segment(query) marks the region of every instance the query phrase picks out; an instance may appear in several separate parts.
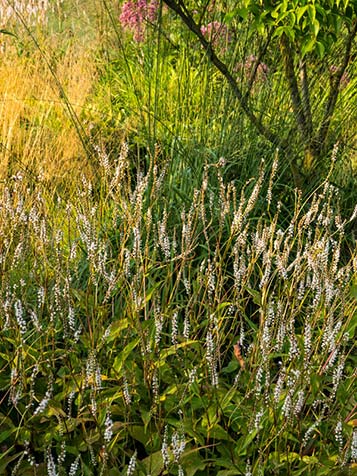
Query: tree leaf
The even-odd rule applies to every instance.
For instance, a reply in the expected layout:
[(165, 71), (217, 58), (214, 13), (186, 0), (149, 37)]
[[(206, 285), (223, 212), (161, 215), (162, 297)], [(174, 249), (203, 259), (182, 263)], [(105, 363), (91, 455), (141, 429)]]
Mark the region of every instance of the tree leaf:
[(296, 13), (297, 21), (298, 25), (302, 17), (305, 13), (309, 7), (306, 5), (298, 8), (297, 7)]
[(316, 42), (316, 48), (318, 55), (321, 59), (324, 57), (325, 49), (325, 47), (323, 43), (321, 42)]

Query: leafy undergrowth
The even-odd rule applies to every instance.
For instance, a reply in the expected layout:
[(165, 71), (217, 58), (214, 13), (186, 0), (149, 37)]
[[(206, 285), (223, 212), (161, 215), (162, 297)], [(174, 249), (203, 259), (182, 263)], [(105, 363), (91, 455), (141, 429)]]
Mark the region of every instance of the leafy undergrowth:
[[(225, 183), (221, 173), (222, 163), (205, 167), (200, 187), (174, 204), (165, 200), (171, 186), (166, 166), (158, 166), (153, 158), (147, 173), (133, 174), (124, 143), (119, 157), (111, 166), (103, 153), (96, 183), (83, 176), (75, 197), (62, 199), (39, 180), (31, 183), (20, 173), (1, 186), (0, 230), (1, 264), (0, 364), (0, 475), (158, 475), (323, 474), (344, 474), (355, 467), (357, 446), (355, 392), (355, 331), (357, 324), (357, 256), (346, 235), (355, 216), (343, 221), (339, 216), (337, 191), (327, 180), (305, 203), (297, 192), (294, 213), (289, 217), (274, 197), (274, 181), (262, 164), (259, 176), (238, 190), (233, 183)], [(270, 183), (266, 193), (263, 182)]]
[[(33, 8), (22, 10), (23, 23), (13, 14), (2, 49), (0, 92), (2, 98), (0, 186), (0, 476), (138, 475), (223, 476), (245, 475), (354, 474), (357, 462), (356, 360), (357, 276), (355, 187), (349, 152), (355, 121), (353, 65), (346, 71), (330, 138), (336, 148), (322, 162), (315, 191), (309, 195), (314, 182), (304, 184), (304, 194), (296, 190), (289, 164), (303, 155), (283, 79), (278, 50), (273, 49), (262, 62), (259, 43), (242, 22), (216, 23), (226, 2), (220, 2), (202, 18), (202, 35), (218, 25), (221, 33), (214, 47), (231, 68), (253, 107), (292, 147), (279, 150), (262, 139), (238, 106), (230, 90), (191, 37), (168, 10), (151, 1), (156, 17), (148, 17), (148, 2), (78, 2), (30, 2)], [(312, 64), (312, 108), (319, 118), (341, 45), (338, 41), (327, 64)], [(44, 9), (42, 31), (31, 19), (37, 8)]]

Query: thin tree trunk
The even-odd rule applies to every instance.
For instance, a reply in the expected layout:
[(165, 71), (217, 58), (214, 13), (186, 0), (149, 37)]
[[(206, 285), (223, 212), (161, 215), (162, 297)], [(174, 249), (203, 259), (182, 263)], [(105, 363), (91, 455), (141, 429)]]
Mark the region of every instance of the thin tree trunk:
[(354, 22), (345, 43), (345, 50), (343, 60), (341, 66), (332, 78), (329, 97), (327, 99), (325, 107), (325, 113), (319, 129), (315, 138), (314, 139), (315, 147), (319, 156), (323, 152), (331, 121), (336, 106), (342, 77), (345, 72), (350, 60), (352, 44), (357, 32), (357, 20), (354, 20)]
[(308, 131), (307, 123), (301, 98), (298, 84), (295, 72), (294, 60), (294, 56), (290, 45), (289, 40), (285, 35), (282, 35), (280, 42), (281, 49), (286, 78), (288, 83), (293, 110), (295, 119), (300, 133), (302, 138), (304, 139)]

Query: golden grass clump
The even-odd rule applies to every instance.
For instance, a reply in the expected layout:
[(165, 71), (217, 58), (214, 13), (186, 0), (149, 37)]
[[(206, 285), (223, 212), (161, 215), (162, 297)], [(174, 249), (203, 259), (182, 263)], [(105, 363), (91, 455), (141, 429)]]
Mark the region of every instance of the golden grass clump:
[[(0, 64), (0, 138), (1, 149), (0, 177), (3, 178), (10, 175), (20, 166), (42, 175), (47, 180), (63, 177), (68, 173), (75, 173), (79, 170), (83, 170), (83, 162), (84, 154), (81, 140), (74, 124), (68, 113), (68, 103), (78, 117), (82, 115), (96, 76), (94, 59), (90, 53), (76, 51), (76, 47), (69, 47), (62, 56), (52, 61), (52, 73), (49, 69), (42, 54), (38, 52), (28, 57), (5, 54)], [(65, 93), (65, 98), (61, 97), (61, 92), (57, 86), (55, 73)]]

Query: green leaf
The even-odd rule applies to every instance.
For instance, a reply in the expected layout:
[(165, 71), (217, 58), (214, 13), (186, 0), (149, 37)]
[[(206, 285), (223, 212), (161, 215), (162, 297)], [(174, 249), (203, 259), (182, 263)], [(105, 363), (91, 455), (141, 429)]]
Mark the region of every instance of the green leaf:
[(77, 447), (71, 446), (67, 446), (66, 444), (66, 449), (67, 453), (71, 454), (75, 456), (78, 456), (79, 455), (79, 451)]
[(124, 350), (117, 356), (115, 357), (113, 365), (113, 369), (118, 373), (120, 373), (124, 364), (128, 357), (139, 343), (140, 342), (140, 338), (136, 338), (126, 346)]
[(305, 42), (302, 46), (301, 52), (302, 54), (302, 56), (306, 56), (306, 54), (314, 50), (316, 42), (316, 40), (315, 38), (311, 38)]
[(340, 33), (343, 24), (342, 20), (340, 16), (335, 14), (331, 14), (331, 15), (329, 18), (330, 21), (328, 23), (333, 26), (334, 31), (336, 34)]
[(299, 7), (296, 12), (297, 23), (299, 24), (300, 21), (302, 17), (305, 13), (307, 11), (308, 7), (306, 4), (305, 6)]
[(316, 38), (318, 34), (320, 29), (320, 23), (315, 19), (312, 23), (312, 30), (314, 34), (314, 35)]
[(356, 299), (357, 301), (357, 283), (356, 283), (352, 284), (352, 285), (350, 289), (350, 295)]
[(110, 328), (110, 332), (108, 337), (106, 338), (106, 342), (110, 342), (114, 340), (117, 336), (121, 334), (122, 331), (128, 327), (128, 320), (127, 318), (116, 321), (112, 324)]
[(230, 301), (226, 301), (221, 303), (217, 306), (216, 310), (217, 312), (223, 309), (232, 305), (232, 302)]
[(324, 56), (325, 51), (325, 47), (323, 43), (321, 42), (316, 42), (316, 49), (319, 57), (321, 60)]
[(160, 401), (162, 402), (166, 400), (168, 396), (176, 394), (178, 390), (178, 386), (176, 384), (171, 386), (160, 396)]
[(296, 18), (296, 16), (294, 12), (292, 11), (290, 11), (288, 15), (288, 18), (289, 24), (291, 27), (295, 27), (296, 23), (297, 23)]
[(195, 476), (196, 472), (205, 470), (206, 465), (203, 459), (199, 454), (197, 449), (191, 450), (189, 449), (182, 454), (181, 460), (183, 465), (185, 469), (185, 476)]
[(280, 13), (279, 14), (280, 7), (279, 5), (276, 9), (271, 12), (271, 17), (275, 19), (277, 19), (278, 18)]
[(18, 38), (17, 35), (5, 29), (0, 29), (0, 33), (6, 35), (12, 36), (16, 38)]
[(239, 364), (238, 364), (237, 360), (232, 360), (226, 367), (222, 368), (221, 373), (226, 374), (224, 373), (229, 373), (236, 372), (238, 368)]
[(233, 19), (237, 17), (237, 16), (244, 20), (246, 20), (248, 17), (249, 13), (249, 9), (246, 7), (241, 7), (243, 8), (238, 8), (233, 11), (234, 12), (228, 13), (226, 14), (224, 18), (225, 19), (225, 23), (230, 23)]
[(269, 454), (269, 460), (276, 460), (281, 462), (292, 461), (299, 461), (300, 459), (300, 455), (297, 453), (293, 452), (283, 453), (280, 451), (276, 452), (273, 452)]
[(131, 436), (136, 440), (140, 442), (145, 446), (150, 438), (151, 435), (147, 433), (146, 432), (144, 427), (140, 425), (131, 425), (133, 426), (129, 426), (128, 431)]
[(111, 468), (109, 471), (109, 476), (121, 476), (122, 474), (118, 468)]
[(158, 476), (162, 473), (164, 469), (164, 465), (161, 450), (154, 453), (152, 454), (146, 458), (141, 462), (144, 466), (146, 470), (146, 473), (151, 475), (152, 476)]
[(253, 297), (253, 301), (256, 305), (261, 306), (262, 299), (261, 298), (261, 293), (258, 291), (248, 287), (246, 289), (251, 296)]
[(316, 15), (316, 10), (314, 5), (310, 4), (308, 6), (308, 15), (311, 23), (313, 23), (315, 21)]
[(11, 361), (13, 357), (12, 356), (9, 352), (9, 354), (3, 353), (0, 352), (0, 357), (4, 359), (6, 361)]
[(290, 12), (284, 11), (286, 12), (283, 12), (279, 15), (277, 19), (277, 23), (281, 23), (283, 19), (289, 16), (290, 16)]
[(242, 472), (238, 470), (234, 469), (230, 469), (228, 470), (222, 470), (217, 473), (217, 476), (235, 476), (242, 475)]
[(146, 431), (149, 424), (151, 420), (152, 414), (151, 412), (144, 409), (141, 409), (141, 417), (144, 424), (145, 431)]
[(273, 37), (279, 38), (282, 36), (280, 35), (285, 35), (293, 41), (295, 40), (295, 31), (289, 26), (279, 26), (275, 31), (273, 35)]
[(304, 456), (303, 455), (302, 459), (305, 463), (309, 465), (314, 464), (312, 465), (319, 464), (319, 459), (315, 456), (306, 456), (308, 455)]
[(22, 452), (13, 454), (8, 456), (8, 452), (9, 454), (13, 448), (14, 447), (11, 447), (5, 452), (0, 455), (0, 474), (1, 474), (5, 475), (8, 468), (10, 463), (18, 458), (22, 455)]
[(257, 32), (259, 34), (263, 36), (266, 30), (266, 25), (263, 21), (257, 20), (256, 22), (255, 20), (253, 27)]
[(198, 341), (192, 340), (188, 340), (183, 342), (176, 345), (174, 345), (166, 349), (163, 349), (160, 353), (160, 360), (165, 360), (168, 356), (177, 354), (177, 350), (180, 349), (190, 346), (194, 344), (198, 344)]
[(58, 403), (54, 400), (50, 400), (50, 401), (43, 413), (40, 415), (49, 417), (54, 416), (59, 417), (66, 418), (66, 414), (62, 408), (60, 403)]
[(244, 454), (245, 450), (253, 441), (258, 433), (259, 430), (255, 429), (251, 431), (250, 431), (248, 435), (243, 435), (239, 440), (235, 451), (238, 457)]
[(232, 441), (232, 440), (231, 436), (227, 433), (227, 431), (222, 428), (219, 424), (215, 424), (212, 428), (209, 429), (209, 436), (215, 440), (228, 441)]
[(238, 14), (239, 17), (238, 10), (233, 10), (235, 11), (228, 12), (225, 14), (224, 19), (224, 23), (228, 25), (229, 24), (235, 19)]
[(243, 445), (242, 450), (246, 449), (253, 441), (258, 433), (259, 430), (255, 429), (256, 430), (251, 431), (248, 436), (245, 437), (245, 440)]
[(3, 431), (0, 432), (0, 443), (4, 442), (4, 441), (6, 442), (11, 435), (17, 431), (17, 427), (16, 427)]

